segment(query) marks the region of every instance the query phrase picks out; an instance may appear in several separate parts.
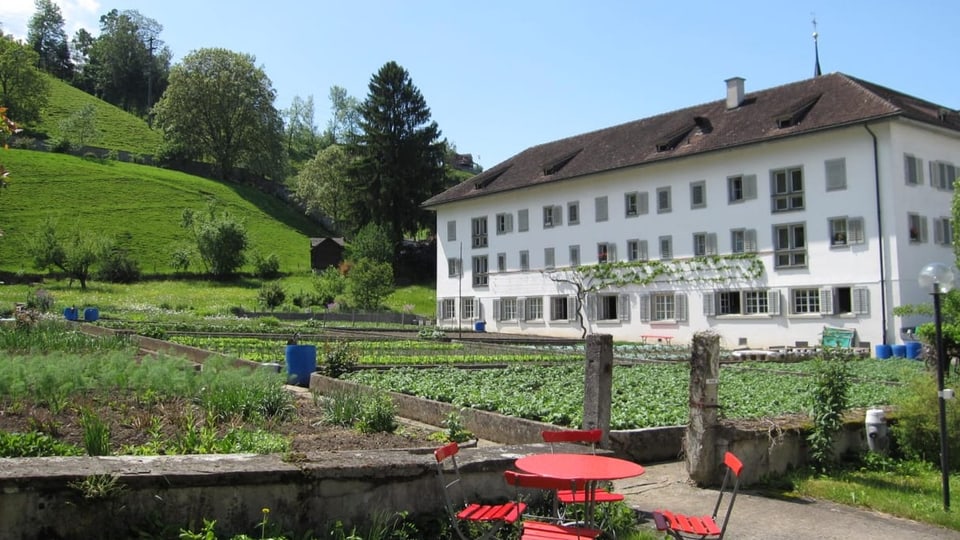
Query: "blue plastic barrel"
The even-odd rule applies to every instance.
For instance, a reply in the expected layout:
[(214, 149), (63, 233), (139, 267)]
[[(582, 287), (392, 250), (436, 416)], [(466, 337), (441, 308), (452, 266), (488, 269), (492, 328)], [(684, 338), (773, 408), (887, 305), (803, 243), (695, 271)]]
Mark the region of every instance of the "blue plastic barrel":
[(317, 353), (315, 345), (287, 345), (285, 352), (285, 362), (287, 367), (288, 383), (304, 387), (309, 387), (310, 375), (315, 372), (317, 367)]
[(78, 309), (74, 307), (69, 307), (64, 309), (64, 316), (66, 320), (71, 321), (78, 321)]
[(922, 343), (918, 341), (909, 341), (905, 343), (906, 351), (906, 359), (917, 359), (920, 357), (922, 350)]
[(891, 345), (893, 356), (897, 358), (906, 358), (906, 345)]
[(477, 332), (485, 332), (485, 321), (476, 321), (474, 325), (474, 330)]
[(892, 355), (892, 349), (890, 345), (884, 344), (879, 344), (875, 346), (875, 353), (877, 358), (882, 360), (889, 359)]
[(88, 322), (93, 322), (99, 319), (99, 312), (98, 308), (91, 307), (84, 309), (83, 315), (84, 313), (84, 320)]

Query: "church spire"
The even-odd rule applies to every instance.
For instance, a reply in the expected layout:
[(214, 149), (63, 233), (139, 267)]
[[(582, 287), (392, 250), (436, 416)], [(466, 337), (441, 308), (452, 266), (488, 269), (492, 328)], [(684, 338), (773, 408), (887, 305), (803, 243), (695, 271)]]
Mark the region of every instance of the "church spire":
[(814, 77), (818, 77), (822, 74), (819, 60), (818, 41), (817, 22), (814, 16), (812, 22), (814, 30), (812, 36), (814, 40), (815, 50), (815, 60)]

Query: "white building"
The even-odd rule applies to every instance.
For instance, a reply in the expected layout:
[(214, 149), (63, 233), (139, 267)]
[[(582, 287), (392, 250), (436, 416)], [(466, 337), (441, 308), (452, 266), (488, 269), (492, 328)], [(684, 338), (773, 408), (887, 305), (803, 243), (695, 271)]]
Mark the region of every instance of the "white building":
[(532, 147), (423, 203), (438, 214), (437, 324), (446, 329), (473, 329), (481, 320), (487, 331), (578, 337), (585, 332), (612, 334), (615, 340), (640, 341), (646, 336), (666, 336), (683, 343), (699, 331), (714, 330), (727, 348), (819, 344), (825, 327), (855, 330), (860, 344), (899, 343), (901, 330), (922, 320), (903, 320), (892, 313), (896, 306), (930, 302), (929, 293), (917, 284), (918, 271), (928, 262), (953, 263), (951, 202), (960, 159), (960, 117), (959, 112), (842, 74), (831, 74), (749, 94), (741, 78), (728, 79), (725, 99)]

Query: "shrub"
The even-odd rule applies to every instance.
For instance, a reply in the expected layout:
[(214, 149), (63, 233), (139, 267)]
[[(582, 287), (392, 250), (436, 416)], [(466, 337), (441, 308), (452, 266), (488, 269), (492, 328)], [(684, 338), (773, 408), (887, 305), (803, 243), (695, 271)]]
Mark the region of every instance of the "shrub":
[(302, 290), (292, 296), (292, 303), (299, 308), (306, 308), (308, 307), (322, 304), (318, 295), (305, 292)]
[(29, 309), (44, 313), (51, 311), (55, 302), (53, 295), (44, 289), (38, 289), (28, 293), (26, 301), (26, 307)]
[(259, 303), (271, 311), (282, 305), (286, 298), (286, 294), (283, 288), (279, 282), (274, 281), (274, 282), (265, 283), (260, 289), (258, 293), (258, 299)]
[(187, 247), (179, 247), (171, 255), (171, 265), (176, 272), (187, 272), (191, 263), (192, 253), (191, 249)]
[[(891, 424), (891, 433), (897, 449), (906, 458), (919, 460), (939, 465), (940, 461), (939, 408), (936, 376), (930, 372), (924, 372), (908, 380), (895, 395), (892, 404), (896, 411), (896, 421)], [(948, 439), (948, 455), (951, 471), (960, 469), (960, 437), (953, 436)], [(953, 434), (960, 433), (960, 410), (951, 403), (947, 407), (947, 432)]]
[(253, 264), (256, 277), (263, 279), (274, 279), (280, 276), (280, 263), (279, 258), (274, 252), (265, 257), (256, 252), (253, 257)]
[(349, 260), (357, 261), (363, 259), (369, 259), (373, 261), (388, 263), (392, 261), (394, 256), (394, 246), (387, 232), (380, 226), (374, 223), (370, 223), (359, 229), (353, 240), (346, 244), (346, 255)]
[(374, 310), (379, 308), (382, 302), (393, 290), (394, 286), (392, 266), (388, 263), (375, 261), (370, 259), (359, 259), (351, 269), (347, 277), (346, 292), (351, 304), (362, 310)]
[(314, 284), (319, 302), (318, 303), (322, 305), (328, 305), (337, 301), (339, 296), (343, 295), (346, 289), (346, 279), (336, 267), (328, 267), (317, 274)]
[(834, 438), (843, 428), (843, 413), (848, 407), (848, 396), (851, 383), (851, 375), (848, 361), (850, 357), (847, 353), (834, 349), (826, 349), (815, 362), (811, 392), (813, 428), (807, 438), (810, 446), (809, 456), (814, 466), (825, 468), (834, 461)]
[(396, 418), (396, 410), (391, 398), (386, 393), (380, 392), (368, 394), (363, 401), (360, 413), (360, 417), (355, 425), (355, 427), (364, 433), (378, 433), (382, 432), (391, 433), (397, 429), (398, 425)]
[(324, 342), (323, 362), (319, 370), (325, 375), (334, 378), (338, 378), (342, 375), (351, 371), (355, 368), (359, 360), (359, 352), (354, 349), (348, 342), (340, 341), (332, 343), (328, 342)]
[(139, 281), (141, 277), (141, 271), (137, 262), (125, 249), (114, 248), (109, 250), (103, 255), (97, 275), (99, 280), (115, 283), (123, 283), (127, 284)]

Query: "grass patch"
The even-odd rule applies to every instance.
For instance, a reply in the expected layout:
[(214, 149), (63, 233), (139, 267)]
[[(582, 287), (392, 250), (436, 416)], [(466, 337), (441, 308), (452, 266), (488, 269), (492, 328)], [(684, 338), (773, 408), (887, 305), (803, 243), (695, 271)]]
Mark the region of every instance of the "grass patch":
[(60, 136), (59, 123), (87, 105), (92, 105), (96, 111), (96, 133), (84, 142), (88, 145), (140, 154), (154, 154), (162, 140), (162, 136), (159, 131), (151, 129), (145, 121), (51, 76), (47, 76), (51, 91), (49, 101), (38, 124), (30, 126), (30, 130), (39, 134), (45, 134), (49, 139)]
[[(804, 496), (872, 510), (904, 518), (960, 531), (960, 513), (943, 511), (940, 470), (929, 464), (917, 462), (890, 462), (880, 469), (870, 468), (836, 471), (826, 475), (816, 475), (806, 472), (791, 477), (794, 491), (786, 495)], [(951, 494), (960, 490), (960, 479), (954, 474), (949, 479)]]
[[(265, 256), (274, 253), (279, 257), (281, 271), (286, 273), (307, 272), (310, 268), (310, 237), (327, 235), (322, 227), (312, 222), (279, 199), (267, 196), (252, 187), (200, 178), (176, 171), (128, 163), (84, 159), (68, 155), (12, 149), (4, 153), (3, 164), (11, 173), (9, 185), (0, 199), (0, 230), (4, 230), (5, 236), (0, 246), (0, 269), (12, 272), (32, 272), (33, 268), (27, 249), (30, 238), (49, 216), (66, 229), (75, 225), (96, 234), (114, 238), (140, 265), (145, 274), (174, 274), (170, 259), (174, 250), (188, 243), (188, 233), (179, 225), (183, 210), (189, 208), (204, 211), (209, 201), (217, 201), (245, 224), (250, 240), (249, 256), (258, 251)], [(241, 271), (252, 272), (253, 268), (249, 263)], [(189, 271), (199, 273), (204, 269), (194, 266)]]

